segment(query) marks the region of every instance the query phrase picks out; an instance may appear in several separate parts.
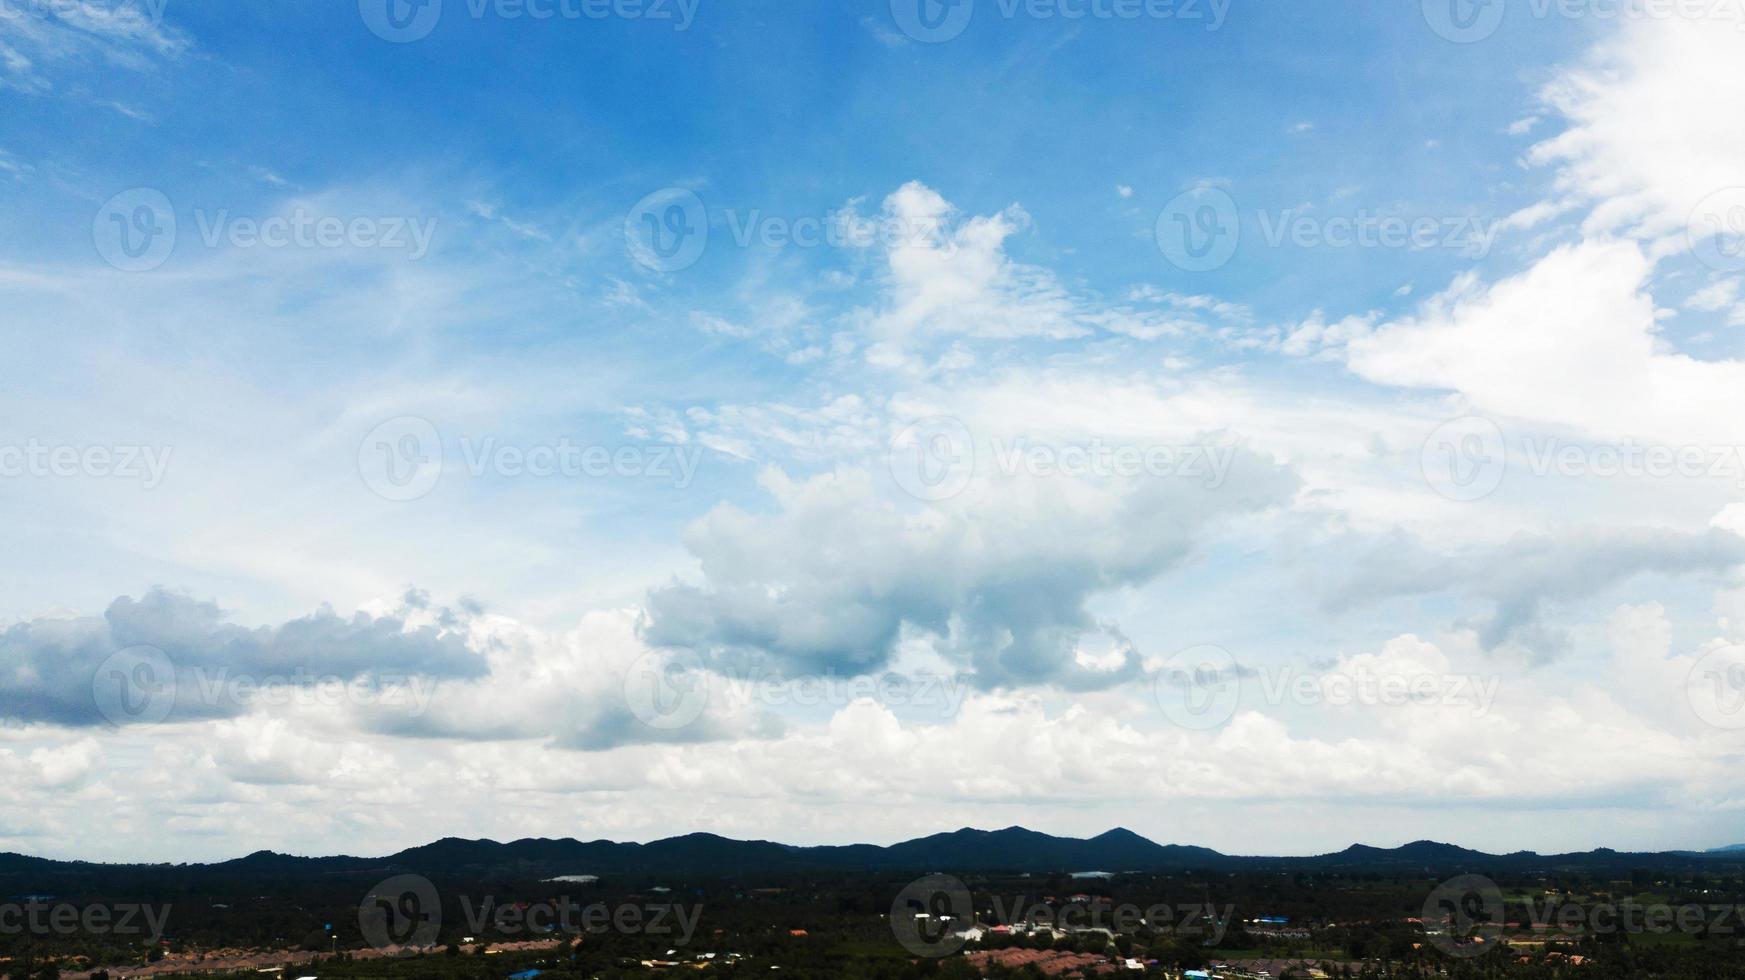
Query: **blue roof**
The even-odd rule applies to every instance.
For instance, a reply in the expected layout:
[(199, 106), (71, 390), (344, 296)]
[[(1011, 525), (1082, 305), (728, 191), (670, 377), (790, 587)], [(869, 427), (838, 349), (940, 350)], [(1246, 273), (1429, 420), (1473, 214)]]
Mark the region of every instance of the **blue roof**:
[(529, 969), (527, 970), (509, 975), (508, 980), (530, 980), (540, 975), (543, 971), (536, 969)]

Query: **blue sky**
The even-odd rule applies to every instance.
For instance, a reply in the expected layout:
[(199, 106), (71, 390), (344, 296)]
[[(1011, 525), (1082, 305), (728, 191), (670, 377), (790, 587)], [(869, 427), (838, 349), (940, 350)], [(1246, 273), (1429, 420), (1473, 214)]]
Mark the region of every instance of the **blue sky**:
[[(696, 829), (800, 841), (893, 840), (965, 824), (1093, 834), (1113, 826), (1236, 852), (1305, 852), (1433, 837), (1496, 850), (1736, 844), (1745, 652), (1741, 288), (1740, 19), (1725, 5), (1671, 11), (1521, 0), (1383, 5), (1056, 3), (546, 6), (442, 0), (397, 41), (377, 0), (332, 5), (0, 0), (0, 323), (12, 368), (1, 394), (0, 771), (28, 791), (0, 809), (0, 848), (63, 856), (213, 858), (263, 847), (318, 852), (335, 833), (377, 852), (448, 834), (654, 837)], [(1409, 704), (1341, 684), (1423, 684)], [(159, 679), (119, 702), (105, 678)], [(917, 10), (947, 18), (949, 38), (915, 29)], [(92, 836), (91, 813), (144, 833)], [(1476, 14), (1474, 33), (1450, 38), (1448, 11)]]

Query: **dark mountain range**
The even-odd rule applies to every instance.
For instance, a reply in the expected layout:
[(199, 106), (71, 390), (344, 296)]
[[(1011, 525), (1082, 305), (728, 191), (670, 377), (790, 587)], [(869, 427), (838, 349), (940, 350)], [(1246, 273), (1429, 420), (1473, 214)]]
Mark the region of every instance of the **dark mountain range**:
[(1020, 872), (1317, 871), (1430, 872), (1636, 869), (1640, 868), (1735, 868), (1745, 864), (1745, 849), (1731, 848), (1708, 852), (1623, 853), (1607, 849), (1547, 856), (1529, 851), (1498, 855), (1431, 841), (1418, 841), (1391, 849), (1357, 845), (1332, 854), (1292, 857), (1232, 856), (1202, 847), (1157, 843), (1122, 828), (1087, 839), (1058, 837), (1018, 827), (994, 831), (963, 829), (889, 845), (793, 846), (767, 841), (740, 841), (701, 832), (642, 844), (595, 840), (530, 838), (507, 842), (447, 838), (382, 857), (302, 857), (262, 851), (237, 859), (206, 865), (104, 865), (0, 853), (0, 874), (15, 881), (39, 876), (174, 870), (179, 875), (289, 879), (339, 874), (413, 871), (427, 874), (538, 877), (581, 874), (684, 873), (712, 875), (799, 872)]

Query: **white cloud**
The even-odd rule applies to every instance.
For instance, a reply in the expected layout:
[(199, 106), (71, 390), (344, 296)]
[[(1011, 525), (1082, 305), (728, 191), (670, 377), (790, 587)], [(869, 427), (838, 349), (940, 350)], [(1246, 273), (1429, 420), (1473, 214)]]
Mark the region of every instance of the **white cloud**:
[(912, 512), (878, 491), (868, 471), (847, 468), (799, 482), (769, 470), (760, 481), (781, 509), (776, 515), (755, 515), (727, 505), (717, 508), (687, 531), (686, 542), (701, 564), (706, 581), (658, 588), (650, 597), (649, 642), (692, 649), (720, 663), (751, 653), (767, 655), (799, 672), (860, 675), (886, 667), (906, 626), (930, 634), (947, 657), (982, 686), (1058, 683), (1071, 687), (1099, 685), (1131, 676), (1132, 657), (1117, 672), (1084, 671), (1074, 659), (1079, 639), (1098, 628), (1085, 603), (1100, 592), (1147, 583), (1187, 560), (1199, 539), (1218, 523), (1288, 503), (1296, 480), (1267, 458), (1232, 448), (1228, 478), (1216, 485), (1187, 477), (1097, 483), (1061, 477), (979, 479), (963, 496)]
[[(918, 722), (871, 698), (830, 705), (819, 719), (755, 741), (632, 746), (585, 754), (532, 743), (381, 739), (261, 715), (213, 723), (155, 740), (145, 761), (120, 737), (101, 734), (48, 748), (42, 731), (10, 732), (0, 750), (0, 771), (16, 791), (0, 808), (8, 828), (35, 827), (58, 840), (80, 840), (81, 857), (235, 856), (266, 840), (299, 852), (325, 852), (334, 832), (344, 833), (351, 853), (383, 853), (444, 835), (483, 836), (498, 828), (503, 802), (513, 800), (524, 833), (574, 835), (577, 801), (589, 803), (588, 836), (644, 838), (678, 827), (750, 836), (774, 822), (796, 841), (892, 840), (1012, 810), (1055, 830), (1128, 823), (1154, 836), (1216, 846), (1239, 853), (1252, 849), (1240, 825), (1162, 826), (1144, 815), (1165, 804), (1180, 812), (1221, 813), (1287, 799), (1298, 809), (1345, 805), (1406, 807), (1416, 828), (1439, 825), (1437, 811), (1503, 805), (1502, 813), (1576, 804), (1650, 806), (1661, 823), (1679, 818), (1670, 801), (1716, 801), (1745, 787), (1727, 755), (1739, 745), (1694, 725), (1676, 699), (1695, 654), (1670, 656), (1664, 614), (1654, 607), (1624, 607), (1609, 622), (1616, 662), (1607, 678), (1502, 676), (1487, 704), (1436, 701), (1275, 704), (1259, 682), (1245, 682), (1235, 718), (1215, 731), (1191, 732), (1168, 725), (1143, 682), (1064, 703), (1026, 693), (972, 693), (952, 717)], [(1304, 676), (1322, 693), (1357, 675), (1408, 678), (1469, 676), (1446, 648), (1403, 635)], [(1541, 819), (1535, 832), (1501, 817), (1453, 836), (1476, 846), (1543, 846), (1563, 840)], [(1284, 846), (1323, 849), (1363, 831), (1349, 826), (1332, 838), (1299, 830), (1283, 838)], [(1118, 801), (1093, 813), (1069, 816), (1088, 799)], [(140, 832), (150, 828), (151, 849), (139, 851)], [(439, 796), (441, 808), (409, 805)]]
[(18, 160), (3, 149), (0, 149), (0, 176), (6, 177), (15, 182), (21, 182), (33, 176), (35, 172), (34, 167)]
[(1740, 279), (1718, 279), (1687, 298), (1686, 305), (1689, 309), (1710, 312), (1726, 309), (1734, 305), (1738, 300), (1740, 285)]
[[(1502, 276), (1466, 274), (1404, 319), (1374, 312), (1269, 314), (1183, 286), (1134, 285), (1112, 302), (1045, 259), (1023, 206), (967, 215), (929, 186), (903, 184), (869, 221), (907, 223), (909, 238), (841, 256), (849, 268), (747, 275), (724, 309), (663, 309), (682, 276), (643, 284), (552, 265), (560, 218), (507, 219), (487, 188), (471, 195), (492, 249), (450, 240), (418, 267), (362, 255), (183, 253), (159, 275), (123, 279), (81, 266), (0, 268), (12, 343), (28, 360), (103, 365), (102, 390), (68, 392), (55, 376), (21, 377), (0, 404), (21, 425), (175, 443), (180, 483), (150, 498), (88, 485), (8, 488), (50, 530), (8, 527), (11, 550), (37, 554), (64, 540), (86, 549), (21, 584), (21, 610), (88, 597), (90, 566), (131, 582), (198, 574), (202, 595), (232, 581), (251, 614), (329, 589), (340, 602), (393, 593), (412, 568), (446, 595), (482, 590), (514, 611), (458, 614), (451, 628), (489, 673), (442, 680), (421, 713), (361, 704), (262, 705), (128, 735), (37, 721), (0, 728), (1, 828), (89, 856), (135, 856), (129, 836), (149, 832), (174, 856), (217, 856), (262, 845), (319, 852), (338, 834), (369, 853), (447, 834), (499, 834), (506, 799), (526, 833), (577, 833), (636, 836), (699, 828), (798, 839), (886, 839), (994, 817), (1066, 830), (1123, 822), (1241, 851), (1229, 814), (1292, 801), (1282, 846), (1326, 846), (1399, 820), (1470, 843), (1565, 846), (1571, 831), (1545, 811), (1589, 804), (1605, 829), (1640, 807), (1644, 825), (1699, 827), (1741, 790), (1734, 737), (1700, 727), (1688, 710), (1688, 675), (1709, 628), (1689, 620), (1698, 582), (1715, 581), (1715, 632), (1745, 639), (1745, 597), (1711, 487), (1513, 481), (1493, 500), (1457, 504), (1438, 497), (1419, 472), (1426, 434), (1448, 415), (1479, 411), (1532, 432), (1738, 445), (1745, 366), (1681, 353), (1668, 335), (1661, 264), (1675, 250), (1693, 181), (1739, 172), (1738, 135), (1718, 109), (1739, 104), (1736, 42), (1675, 25), (1638, 25), (1546, 91), (1546, 140), (1530, 159), (1557, 174), (1555, 192), (1511, 216), (1509, 228), (1565, 235), (1561, 217), (1587, 212), (1587, 233)], [(385, 417), (429, 414), (450, 434), (563, 433), (589, 412), (608, 417), (613, 435), (708, 447), (722, 474), (689, 496), (602, 507), (606, 488), (473, 482), (451, 469), (431, 498), (403, 508), (369, 496), (356, 477), (359, 439)], [(1141, 660), (1208, 633), (1247, 640), (1242, 662), (1273, 668), (1306, 650), (1322, 690), (1351, 675), (1489, 672), (1503, 680), (1494, 709), (1247, 703), (1227, 728), (1201, 735), (1168, 728), (1145, 689)], [(961, 419), (991, 464), (994, 440), (1146, 446), (1207, 442), (1239, 452), (1227, 485), (980, 474), (959, 497), (927, 506), (897, 494), (886, 455), (894, 430), (925, 414)], [(728, 686), (691, 728), (648, 731), (624, 699), (630, 670), (686, 662), (659, 642), (693, 646), (722, 669), (755, 657), (786, 670), (877, 673), (922, 660), (981, 684), (949, 718), (922, 718), (868, 699), (777, 712)], [(170, 31), (46, 22), (0, 26), (5, 84), (48, 92), (79, 58), (144, 70), (182, 58), (189, 42)], [(81, 697), (92, 650), (37, 642), (45, 616), (30, 615), (7, 631), (11, 690)], [(321, 211), (420, 213), (416, 194), (357, 188), (303, 197)], [(447, 339), (508, 323), (570, 338), (484, 358)], [(694, 348), (749, 344), (783, 377), (703, 377)], [(1488, 654), (1525, 636), (1555, 636), (1567, 655), (1532, 672)], [(1362, 623), (1310, 618), (1326, 583), (1357, 581)], [(1723, 313), (1738, 301), (1734, 279), (1680, 291), (1686, 310)], [(245, 373), (228, 369), (237, 337), (269, 355)], [(652, 367), (619, 359), (643, 335), (659, 336)], [(418, 631), (435, 612), (407, 612), (396, 628)], [(0, 176), (29, 176), (28, 166), (0, 154)], [(75, 309), (81, 330), (49, 330)], [(372, 623), (398, 606), (364, 603)], [(383, 357), (405, 345), (421, 364)]]
[(1382, 384), (1459, 391), (1480, 411), (1539, 422), (1607, 439), (1650, 438), (1672, 445), (1733, 445), (1740, 440), (1745, 408), (1745, 361), (1703, 361), (1669, 350), (1658, 335), (1658, 313), (1647, 288), (1652, 264), (1639, 245), (1623, 240), (1596, 239), (1557, 249), (1526, 271), (1488, 287), (1466, 277), (1426, 303), (1415, 317), (1385, 325), (1350, 342), (1347, 353), (1352, 370)]
[(163, 0), (148, 2), (29, 4), (11, 7), (0, 15), (0, 87), (9, 87), (31, 94), (43, 94), (58, 87), (56, 79), (65, 66), (102, 64), (133, 72), (148, 71), (182, 57), (194, 44), (184, 32), (162, 25)]
[(1713, 192), (1740, 185), (1745, 168), (1745, 129), (1737, 125), (1737, 107), (1745, 104), (1745, 75), (1737, 67), (1745, 58), (1745, 33), (1723, 19), (1669, 17), (1629, 19), (1577, 68), (1562, 73), (1542, 91), (1545, 104), (1567, 122), (1566, 130), (1532, 148), (1532, 161), (1557, 166), (1559, 191), (1582, 197), (1594, 206), (1585, 223), (1589, 233), (1626, 232), (1651, 238), (1682, 234), (1697, 202)]
[(1007, 341), (1033, 337), (1065, 342), (1110, 333), (1147, 341), (1199, 331), (1202, 326), (1189, 317), (1109, 304), (1070, 289), (1049, 269), (1013, 260), (1007, 253), (1007, 241), (1030, 227), (1030, 216), (1016, 204), (993, 215), (965, 217), (936, 190), (912, 181), (885, 198), (880, 222), (901, 234), (883, 236), (888, 271), (880, 304), (860, 314), (870, 342), (866, 356), (876, 366), (920, 369), (916, 352), (951, 337)]

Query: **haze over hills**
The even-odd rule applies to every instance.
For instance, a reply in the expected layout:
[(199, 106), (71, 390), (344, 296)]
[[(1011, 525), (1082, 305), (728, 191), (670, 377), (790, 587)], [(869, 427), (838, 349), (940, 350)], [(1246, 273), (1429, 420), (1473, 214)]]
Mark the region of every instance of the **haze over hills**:
[[(1285, 857), (1227, 855), (1205, 847), (1157, 843), (1121, 827), (1088, 839), (1057, 837), (1016, 826), (994, 831), (967, 828), (888, 845), (793, 846), (764, 840), (744, 841), (698, 832), (642, 844), (595, 840), (529, 838), (508, 842), (447, 838), (382, 857), (304, 857), (261, 851), (229, 861), (175, 866), (194, 873), (288, 877), (371, 871), (411, 871), (432, 874), (482, 873), (539, 876), (657, 872), (715, 874), (822, 871), (908, 872), (951, 871), (1069, 872), (1315, 870), (1338, 871), (1586, 870), (1745, 865), (1745, 846), (1698, 852), (1627, 853), (1606, 849), (1548, 856), (1529, 851), (1498, 855), (1431, 841), (1418, 841), (1390, 849), (1357, 844), (1333, 854)], [(148, 867), (54, 860), (0, 853), (0, 874), (69, 873)]]

